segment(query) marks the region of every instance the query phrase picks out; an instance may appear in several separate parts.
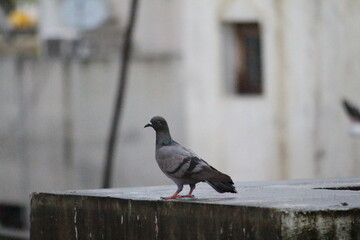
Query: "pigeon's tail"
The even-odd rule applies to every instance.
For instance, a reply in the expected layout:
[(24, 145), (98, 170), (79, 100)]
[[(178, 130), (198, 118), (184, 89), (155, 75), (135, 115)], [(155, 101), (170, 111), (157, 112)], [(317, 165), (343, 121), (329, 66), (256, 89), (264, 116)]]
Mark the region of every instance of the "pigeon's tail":
[(207, 183), (218, 192), (221, 193), (229, 192), (232, 193), (237, 193), (236, 189), (235, 188), (234, 184), (231, 180), (229, 181), (209, 181), (208, 179)]

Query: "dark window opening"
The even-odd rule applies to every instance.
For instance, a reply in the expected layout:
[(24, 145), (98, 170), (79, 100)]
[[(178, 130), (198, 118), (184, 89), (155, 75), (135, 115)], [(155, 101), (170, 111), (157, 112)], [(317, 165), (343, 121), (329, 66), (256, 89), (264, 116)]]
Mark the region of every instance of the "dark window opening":
[(225, 74), (227, 79), (229, 92), (240, 94), (262, 94), (263, 90), (262, 71), (261, 46), (261, 40), (260, 27), (258, 23), (227, 23), (224, 28), (224, 32), (225, 40), (224, 38), (225, 66)]
[(0, 227), (10, 228), (14, 228), (23, 229), (25, 226), (25, 221), (24, 217), (25, 211), (25, 207), (17, 205), (7, 204), (0, 204)]

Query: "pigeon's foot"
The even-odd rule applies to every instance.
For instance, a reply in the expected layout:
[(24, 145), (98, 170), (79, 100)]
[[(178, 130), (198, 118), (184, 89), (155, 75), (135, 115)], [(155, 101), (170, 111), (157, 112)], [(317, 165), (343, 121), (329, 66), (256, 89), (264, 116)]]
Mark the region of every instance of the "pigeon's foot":
[(180, 197), (182, 196), (178, 195), (180, 191), (175, 192), (173, 195), (166, 197), (161, 197), (161, 199), (173, 199), (182, 198)]
[(183, 197), (179, 195), (174, 196), (174, 195), (166, 197), (161, 197), (161, 199), (178, 199)]
[(194, 198), (195, 196), (191, 194), (186, 194), (188, 195), (179, 195), (179, 197), (184, 198)]
[(194, 198), (194, 195), (188, 194), (186, 195), (176, 195), (176, 196), (174, 195), (166, 197), (161, 197), (161, 199), (173, 199), (188, 198)]

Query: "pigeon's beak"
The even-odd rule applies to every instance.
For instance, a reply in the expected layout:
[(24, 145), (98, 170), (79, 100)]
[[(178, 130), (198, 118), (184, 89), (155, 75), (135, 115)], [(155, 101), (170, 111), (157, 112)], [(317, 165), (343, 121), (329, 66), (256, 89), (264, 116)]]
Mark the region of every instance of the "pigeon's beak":
[(150, 123), (149, 123), (145, 125), (144, 128), (148, 127), (152, 127), (154, 126)]

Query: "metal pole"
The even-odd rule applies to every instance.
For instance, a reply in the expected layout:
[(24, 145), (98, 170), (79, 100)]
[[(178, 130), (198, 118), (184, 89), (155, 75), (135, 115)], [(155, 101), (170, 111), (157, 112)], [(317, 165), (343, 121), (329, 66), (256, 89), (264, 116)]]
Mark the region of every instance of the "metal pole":
[(108, 138), (106, 153), (103, 179), (102, 188), (111, 188), (111, 182), (113, 163), (114, 154), (116, 150), (117, 138), (118, 138), (117, 134), (119, 123), (121, 119), (122, 110), (124, 102), (124, 97), (126, 88), (127, 80), (128, 66), (130, 58), (132, 37), (135, 24), (136, 17), (138, 6), (138, 0), (132, 0), (131, 5), (129, 18), (127, 28), (125, 33), (123, 45), (120, 54), (121, 63), (120, 69), (118, 87), (117, 95), (112, 118), (111, 126)]

